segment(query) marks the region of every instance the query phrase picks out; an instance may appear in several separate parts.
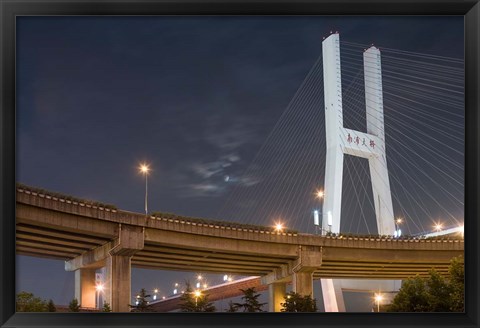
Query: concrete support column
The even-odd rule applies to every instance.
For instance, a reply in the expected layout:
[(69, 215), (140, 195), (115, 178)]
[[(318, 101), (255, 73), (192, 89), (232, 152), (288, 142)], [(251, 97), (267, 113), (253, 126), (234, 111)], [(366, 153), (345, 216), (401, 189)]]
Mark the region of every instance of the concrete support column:
[(313, 299), (313, 271), (302, 271), (298, 272), (294, 272), (292, 277), (293, 283), (293, 291), (301, 295), (305, 296), (310, 295)]
[(78, 301), (81, 307), (85, 307), (94, 308), (96, 299), (95, 298), (96, 294), (95, 281), (95, 269), (79, 269), (75, 271), (75, 297)]
[(269, 284), (269, 312), (281, 312), (281, 307), (282, 309), (281, 303), (285, 303), (286, 289), (286, 283), (273, 283)]
[(130, 310), (129, 304), (131, 303), (131, 256), (117, 255), (111, 255), (106, 259), (105, 299), (110, 305), (113, 312), (129, 312)]

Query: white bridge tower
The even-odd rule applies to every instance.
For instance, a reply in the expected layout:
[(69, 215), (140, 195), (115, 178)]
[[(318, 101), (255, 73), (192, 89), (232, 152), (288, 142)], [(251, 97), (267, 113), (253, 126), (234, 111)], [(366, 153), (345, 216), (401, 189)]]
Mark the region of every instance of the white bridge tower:
[[(378, 234), (383, 235), (393, 235), (395, 231), (394, 216), (386, 158), (384, 124), (382, 84), (380, 49), (372, 46), (363, 53), (364, 65), (364, 71), (367, 133), (344, 128), (343, 123), (340, 49), (339, 33), (334, 33), (324, 40), (322, 45), (323, 57), (326, 136), (326, 170), (325, 174), (322, 231), (340, 232), (343, 168), (344, 154), (356, 156), (368, 159), (372, 186)], [(326, 312), (332, 312), (345, 311), (340, 288), (346, 283), (342, 280), (321, 279)], [(356, 280), (354, 286), (365, 285), (360, 281)], [(382, 282), (383, 291), (391, 288)]]

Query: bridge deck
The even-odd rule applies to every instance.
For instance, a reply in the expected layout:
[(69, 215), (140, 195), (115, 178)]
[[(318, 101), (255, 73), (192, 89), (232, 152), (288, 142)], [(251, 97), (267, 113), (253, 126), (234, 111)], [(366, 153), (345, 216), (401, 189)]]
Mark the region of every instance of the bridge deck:
[(463, 239), (444, 238), (432, 239), (398, 239), (376, 236), (320, 236), (291, 232), (274, 232), (272, 228), (228, 223), (222, 224), (217, 221), (200, 220), (183, 217), (158, 217), (124, 211), (111, 206), (107, 207), (95, 202), (84, 203), (74, 198), (61, 198), (61, 195), (20, 186), (17, 189), (17, 211), (16, 215), (17, 249), (18, 254), (64, 260), (71, 260), (83, 254), (93, 251), (117, 238), (121, 226), (140, 227), (144, 232), (144, 248), (133, 255), (131, 264), (135, 267), (161, 270), (196, 271), (244, 275), (263, 276), (288, 265), (298, 258), (300, 249), (311, 249), (317, 251), (322, 260), (322, 265), (316, 270), (314, 277), (401, 279), (417, 274), (426, 274), (433, 266), (442, 273), (446, 273), (450, 258), (463, 254), (464, 246)]

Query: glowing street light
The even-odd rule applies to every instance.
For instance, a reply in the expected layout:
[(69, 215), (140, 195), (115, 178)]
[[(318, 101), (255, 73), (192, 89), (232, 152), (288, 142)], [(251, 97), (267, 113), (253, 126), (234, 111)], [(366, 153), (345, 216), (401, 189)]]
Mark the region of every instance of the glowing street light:
[(395, 228), (394, 237), (400, 237), (401, 235), (401, 230), (399, 226), (403, 223), (403, 219), (402, 218), (398, 218), (396, 219), (395, 220)]
[(318, 190), (316, 193), (316, 197), (320, 199), (323, 199), (324, 195), (324, 191), (322, 190)]
[[(314, 216), (315, 233), (318, 234), (319, 227), (322, 223), (323, 226), (323, 202), (325, 194), (323, 189), (318, 189), (315, 194), (316, 196), (320, 201), (320, 209), (313, 212)], [(321, 230), (322, 234), (324, 233), (323, 227)]]
[(202, 280), (203, 276), (202, 278), (202, 275), (198, 275), (197, 278), (197, 280)]
[(197, 289), (194, 293), (195, 299), (195, 306), (197, 306), (197, 302), (199, 297), (201, 296), (201, 292), (198, 290)]
[(460, 236), (464, 236), (464, 225), (460, 225), (458, 228), (458, 232), (462, 235)]
[(436, 231), (441, 231), (443, 227), (444, 226), (440, 223), (436, 223), (434, 227)]
[(96, 295), (96, 304), (97, 308), (100, 308), (100, 294), (104, 289), (104, 285), (100, 283), (97, 283), (95, 287), (96, 291), (95, 293)]
[(149, 167), (147, 164), (141, 164), (139, 168), (141, 173), (143, 173), (145, 176), (145, 213), (148, 214), (148, 186), (147, 179), (150, 168)]
[(378, 293), (379, 294), (375, 294), (375, 297), (374, 297), (377, 304), (377, 312), (381, 312), (379, 311), (380, 303), (383, 299), (383, 295), (382, 295)]

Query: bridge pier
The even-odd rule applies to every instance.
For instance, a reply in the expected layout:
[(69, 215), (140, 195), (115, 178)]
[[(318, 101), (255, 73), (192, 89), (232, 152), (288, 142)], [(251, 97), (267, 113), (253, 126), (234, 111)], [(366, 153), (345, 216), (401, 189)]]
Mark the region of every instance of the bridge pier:
[(284, 282), (276, 282), (268, 285), (269, 289), (269, 312), (281, 312), (281, 307), (282, 309), (281, 303), (285, 303), (286, 289), (286, 283)]
[(293, 275), (292, 279), (293, 285), (293, 291), (303, 296), (311, 295), (313, 299), (313, 271), (309, 270), (307, 271), (294, 272)]
[(95, 281), (95, 269), (87, 268), (75, 270), (75, 298), (79, 301), (80, 306), (94, 308), (95, 306), (95, 298), (96, 294)]
[(108, 257), (106, 261), (105, 294), (105, 301), (109, 303), (113, 312), (129, 312), (130, 309), (129, 305), (131, 301), (131, 256), (112, 255)]
[(76, 271), (76, 288), (75, 292), (78, 299), (82, 306), (89, 307), (95, 307), (95, 269), (106, 267), (106, 271), (103, 291), (105, 301), (109, 303), (113, 312), (129, 312), (131, 299), (131, 259), (133, 255), (144, 247), (144, 228), (125, 224), (118, 224), (118, 237), (114, 240), (84, 253), (69, 261), (65, 262), (65, 271)]

